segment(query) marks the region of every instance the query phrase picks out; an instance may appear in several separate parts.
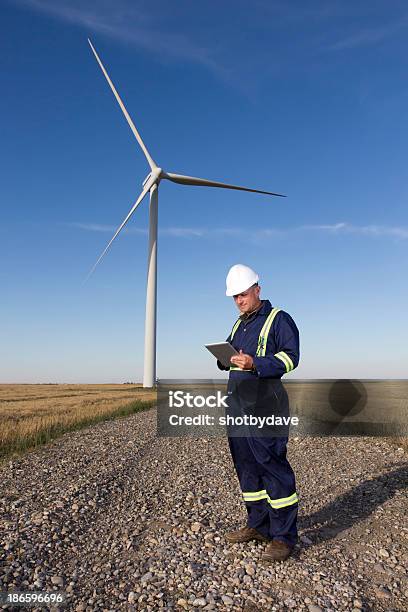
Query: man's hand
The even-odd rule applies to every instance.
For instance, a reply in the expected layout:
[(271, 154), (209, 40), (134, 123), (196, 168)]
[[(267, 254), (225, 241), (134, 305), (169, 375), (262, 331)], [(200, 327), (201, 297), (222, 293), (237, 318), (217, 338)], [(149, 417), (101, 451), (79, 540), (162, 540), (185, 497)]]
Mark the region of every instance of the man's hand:
[(242, 349), (241, 348), (239, 355), (236, 355), (232, 356), (230, 360), (233, 365), (237, 366), (242, 369), (249, 370), (251, 370), (253, 366), (253, 359), (250, 355), (243, 353)]

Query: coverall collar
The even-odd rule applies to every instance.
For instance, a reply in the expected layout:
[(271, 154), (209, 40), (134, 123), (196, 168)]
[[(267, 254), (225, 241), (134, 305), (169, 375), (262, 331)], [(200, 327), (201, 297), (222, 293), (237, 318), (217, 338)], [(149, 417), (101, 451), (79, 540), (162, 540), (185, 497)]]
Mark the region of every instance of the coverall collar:
[(262, 300), (262, 303), (260, 307), (256, 311), (251, 313), (248, 315), (244, 313), (239, 317), (243, 322), (246, 321), (251, 320), (257, 316), (258, 314), (267, 315), (273, 309), (269, 300)]

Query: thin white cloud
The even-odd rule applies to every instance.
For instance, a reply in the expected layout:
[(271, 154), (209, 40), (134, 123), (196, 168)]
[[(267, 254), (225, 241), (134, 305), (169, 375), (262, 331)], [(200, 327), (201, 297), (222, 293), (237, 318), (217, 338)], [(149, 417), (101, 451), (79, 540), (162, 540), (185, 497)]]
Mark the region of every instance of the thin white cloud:
[(181, 59), (188, 62), (201, 64), (222, 77), (224, 70), (212, 56), (210, 47), (198, 43), (184, 33), (176, 32), (170, 28), (162, 27), (148, 6), (141, 0), (131, 3), (118, 0), (114, 3), (105, 0), (95, 3), (73, 0), (14, 0), (14, 2), (86, 29), (89, 35), (93, 32), (100, 33), (121, 41), (133, 44), (167, 61), (171, 59)]
[(394, 35), (399, 29), (407, 26), (407, 18), (402, 18), (395, 22), (380, 26), (362, 29), (362, 30), (351, 35), (343, 38), (332, 44), (328, 48), (333, 51), (351, 49), (358, 47), (373, 45), (381, 42), (387, 38)]
[(347, 225), (345, 222), (340, 222), (335, 224), (311, 225), (307, 225), (301, 226), (297, 229), (304, 230), (317, 230), (333, 232), (337, 232), (345, 229)]
[[(296, 226), (281, 229), (275, 228), (252, 229), (236, 228), (218, 228), (164, 227), (159, 229), (160, 234), (178, 238), (196, 238), (233, 237), (253, 242), (275, 237), (282, 237), (297, 232), (317, 232), (329, 234), (355, 234), (380, 237), (392, 237), (402, 239), (408, 239), (408, 227), (400, 226), (365, 225), (359, 226), (343, 222), (332, 224), (316, 224)], [(69, 226), (92, 232), (115, 233), (116, 227), (112, 225), (106, 225), (91, 223), (70, 223)], [(124, 228), (123, 232), (131, 234), (142, 234), (147, 235), (148, 231), (146, 228)]]
[[(361, 9), (353, 4), (341, 2), (289, 3), (282, 0), (253, 0), (250, 11), (246, 2), (229, 2), (234, 19), (220, 21), (217, 3), (205, 4), (186, 0), (174, 3), (158, 0), (154, 3), (144, 0), (8, 0), (15, 3), (84, 29), (87, 37), (96, 33), (135, 46), (154, 56), (164, 65), (173, 60), (202, 66), (224, 83), (231, 86), (251, 100), (255, 100), (262, 85), (282, 74), (286, 77), (289, 71), (298, 71), (300, 66), (306, 65), (311, 71), (317, 54), (344, 50), (365, 45), (372, 45), (391, 38), (397, 29), (408, 26), (408, 17), (404, 14), (389, 17), (391, 21), (345, 34), (339, 34), (339, 40), (333, 40), (333, 31), (338, 31), (343, 22), (354, 24), (361, 18)], [(379, 21), (379, 15), (375, 7), (364, 8), (365, 24), (369, 19)], [(292, 30), (296, 26), (298, 30), (295, 41), (292, 35), (282, 38), (282, 28)], [(257, 38), (254, 45), (251, 37), (242, 35), (242, 25)], [(275, 38), (279, 39), (279, 53), (276, 53)], [(324, 43), (318, 28), (323, 28)], [(99, 50), (99, 39), (94, 43)]]
[(299, 229), (324, 231), (332, 233), (351, 233), (375, 236), (391, 236), (403, 239), (408, 239), (408, 227), (394, 226), (369, 225), (361, 226), (357, 226), (343, 222), (342, 222), (331, 225), (309, 225), (301, 226)]
[[(163, 228), (159, 228), (159, 233), (175, 237), (200, 237), (209, 231), (205, 229), (182, 227), (167, 227)], [(92, 223), (88, 223), (73, 222), (65, 225), (87, 231), (113, 234), (116, 230), (118, 228), (112, 225)], [(129, 234), (148, 235), (148, 228), (126, 227), (121, 232), (125, 234)]]
[(400, 227), (386, 227), (371, 225), (373, 226), (368, 226), (361, 228), (363, 233), (368, 234), (381, 236), (386, 235), (394, 236), (399, 238), (406, 239), (408, 238), (408, 228)]
[(159, 229), (159, 233), (160, 233), (175, 237), (202, 237), (207, 231), (199, 228), (190, 228), (172, 227), (167, 228), (163, 228)]
[[(87, 231), (94, 232), (109, 233), (113, 234), (116, 230), (118, 228), (112, 225), (107, 225), (92, 223), (83, 223), (75, 222), (66, 224), (66, 225)], [(147, 234), (147, 229), (143, 228), (136, 228), (134, 227), (128, 228), (124, 227), (121, 233), (138, 234)]]
[[(163, 65), (173, 60), (197, 65), (205, 68), (224, 83), (230, 85), (250, 99), (256, 99), (258, 89), (262, 84), (282, 73), (286, 75), (288, 70), (298, 70), (299, 64), (321, 50), (321, 44), (316, 34), (316, 26), (323, 24), (326, 33), (330, 23), (343, 16), (353, 17), (353, 7), (345, 9), (342, 2), (337, 5), (297, 3), (293, 5), (282, 0), (254, 0), (250, 11), (246, 3), (229, 1), (235, 19), (220, 21), (217, 3), (212, 3), (210, 7), (203, 3), (187, 1), (177, 3), (158, 0), (152, 3), (147, 0), (31, 0), (8, 0), (12, 2), (84, 29), (87, 36), (93, 37), (94, 32), (137, 47), (156, 57)], [(372, 31), (357, 34), (334, 43), (331, 48), (324, 45), (325, 51), (364, 43), (364, 39), (388, 35)], [(295, 45), (291, 36), (281, 40), (282, 26), (291, 28), (298, 23), (300, 28)], [(254, 45), (250, 38), (241, 34), (243, 24), (256, 36), (257, 41)], [(278, 54), (273, 43), (276, 36), (281, 41)], [(99, 43), (96, 39), (95, 44), (98, 51)]]

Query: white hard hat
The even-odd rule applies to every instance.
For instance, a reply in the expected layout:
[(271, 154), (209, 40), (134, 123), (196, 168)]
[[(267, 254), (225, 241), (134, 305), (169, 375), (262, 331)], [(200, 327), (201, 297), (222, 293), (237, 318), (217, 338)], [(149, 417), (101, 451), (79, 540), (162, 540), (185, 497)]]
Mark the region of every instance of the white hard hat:
[(226, 280), (226, 296), (233, 296), (243, 292), (259, 281), (259, 277), (257, 273), (246, 265), (240, 264), (236, 264), (230, 268)]

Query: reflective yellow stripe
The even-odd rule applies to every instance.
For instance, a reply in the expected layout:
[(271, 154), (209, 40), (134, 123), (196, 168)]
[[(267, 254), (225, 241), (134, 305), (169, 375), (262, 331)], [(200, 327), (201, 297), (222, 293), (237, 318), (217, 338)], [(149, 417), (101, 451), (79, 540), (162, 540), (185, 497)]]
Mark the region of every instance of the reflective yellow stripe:
[(271, 506), (275, 509), (283, 508), (296, 503), (299, 501), (298, 497), (296, 492), (288, 497), (276, 499), (271, 499), (267, 494), (266, 490), (261, 490), (256, 492), (243, 492), (243, 496), (244, 500), (248, 502), (261, 500), (266, 499)]
[(278, 353), (274, 355), (274, 356), (283, 362), (285, 366), (286, 372), (290, 371), (289, 370), (289, 365), (284, 356), (279, 353)]
[[(258, 338), (258, 344), (256, 354), (256, 356), (265, 356), (266, 352), (266, 347), (269, 333), (275, 317), (281, 309), (279, 308), (273, 308), (266, 319)], [(279, 357), (285, 364), (287, 373), (288, 372), (293, 369), (293, 362), (287, 354), (282, 351), (274, 356)], [(241, 322), (241, 317), (235, 323), (232, 329), (230, 337), (231, 342)], [(246, 371), (236, 366), (230, 367), (230, 370)], [(284, 361), (286, 357), (287, 361)]]
[(289, 355), (286, 352), (282, 351), (281, 350), (281, 354), (285, 356), (289, 362), (290, 367), (289, 371), (293, 370), (294, 369), (294, 365), (292, 360)]
[(289, 497), (277, 499), (272, 499), (268, 497), (268, 502), (273, 508), (277, 509), (292, 505), (298, 502), (298, 497), (296, 493), (296, 492)]
[(241, 319), (238, 319), (234, 325), (232, 329), (230, 340), (232, 340), (235, 334), (235, 333), (239, 326), (241, 322)]
[(266, 352), (266, 346), (269, 332), (272, 325), (273, 321), (277, 314), (281, 309), (277, 308), (273, 308), (269, 314), (261, 330), (258, 341), (258, 347), (256, 352), (256, 356), (265, 356)]
[(286, 372), (288, 372), (294, 369), (294, 365), (292, 360), (291, 359), (288, 354), (283, 351), (280, 351), (280, 352), (274, 355), (276, 357), (282, 361), (284, 362), (286, 368)]
[(243, 492), (243, 497), (245, 501), (257, 501), (263, 499), (267, 499), (268, 497), (266, 490), (259, 490), (261, 491), (251, 492)]
[[(241, 322), (241, 321), (240, 317), (235, 323), (232, 329), (230, 337), (230, 341), (232, 341), (233, 337), (234, 337), (235, 333), (239, 326)], [(240, 370), (242, 369), (236, 366), (230, 366), (230, 371), (233, 370)]]
[(265, 337), (268, 333), (273, 320), (280, 309), (278, 308), (272, 308), (272, 309), (267, 318), (261, 330), (261, 335)]

